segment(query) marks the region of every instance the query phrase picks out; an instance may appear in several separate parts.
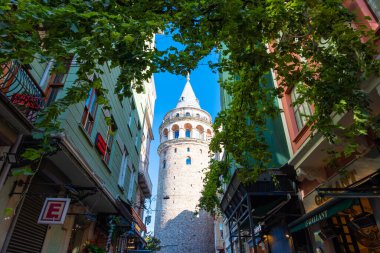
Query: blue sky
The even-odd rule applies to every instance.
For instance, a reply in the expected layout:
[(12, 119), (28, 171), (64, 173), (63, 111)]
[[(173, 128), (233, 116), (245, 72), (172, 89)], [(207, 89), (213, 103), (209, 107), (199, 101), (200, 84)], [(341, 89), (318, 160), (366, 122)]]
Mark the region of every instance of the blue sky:
[[(186, 82), (186, 77), (173, 75), (168, 73), (159, 73), (154, 75), (157, 97), (155, 108), (153, 126), (153, 131), (155, 138), (151, 143), (149, 172), (153, 185), (152, 199), (156, 196), (157, 191), (159, 160), (157, 153), (157, 149), (160, 143), (158, 130), (164, 116), (167, 112), (175, 107), (181, 94)], [(218, 73), (213, 73), (207, 64), (208, 61), (216, 62), (218, 58), (217, 54), (212, 54), (200, 62), (199, 66), (190, 75), (190, 82), (196, 95), (200, 102), (201, 108), (209, 112), (214, 119), (220, 109), (220, 103), (218, 79)], [(175, 44), (171, 38), (171, 36), (165, 35), (156, 35), (156, 44), (157, 48), (162, 49)], [(154, 227), (154, 218), (155, 212), (151, 213), (152, 217), (152, 221), (148, 226), (148, 231), (153, 231)], [(155, 202), (152, 202), (151, 208), (155, 210)]]

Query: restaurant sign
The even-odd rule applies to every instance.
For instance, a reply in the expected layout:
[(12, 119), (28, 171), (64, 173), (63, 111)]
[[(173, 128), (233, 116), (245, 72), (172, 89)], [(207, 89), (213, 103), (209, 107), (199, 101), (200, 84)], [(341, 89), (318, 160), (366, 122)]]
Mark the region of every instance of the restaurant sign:
[[(380, 155), (375, 157), (363, 157), (355, 161), (345, 168), (341, 170), (338, 174), (334, 176), (327, 182), (319, 186), (319, 188), (345, 188), (350, 186), (364, 178), (374, 173), (378, 170), (380, 162)], [(317, 191), (313, 191), (304, 198), (303, 202), (306, 214), (307, 213), (324, 204), (332, 199), (328, 197), (322, 197), (318, 195)]]
[(311, 217), (312, 218), (307, 219), (305, 223), (306, 227), (310, 226), (319, 222), (320, 221), (321, 221), (327, 218), (328, 212), (327, 210), (326, 210), (322, 212), (317, 214), (316, 215)]
[(297, 224), (290, 227), (290, 232), (293, 233), (300, 230), (308, 227), (318, 223), (337, 214), (339, 212), (344, 211), (349, 208), (351, 208), (352, 205), (356, 203), (356, 200), (350, 199), (348, 199), (340, 201), (334, 205), (314, 214), (307, 217), (308, 215), (304, 215), (305, 219), (303, 219), (298, 223)]

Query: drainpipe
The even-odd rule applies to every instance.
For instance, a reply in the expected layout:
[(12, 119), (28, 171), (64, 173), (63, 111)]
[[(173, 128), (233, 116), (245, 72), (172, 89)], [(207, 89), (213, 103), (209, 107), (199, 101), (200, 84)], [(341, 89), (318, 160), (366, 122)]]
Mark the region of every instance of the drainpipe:
[[(8, 174), (12, 165), (8, 162), (6, 162), (6, 163), (3, 168), (3, 169), (0, 173), (0, 191), (1, 191), (4, 185), (7, 178), (8, 178)], [(10, 150), (9, 153), (16, 153), (21, 143), (23, 136), (21, 133), (17, 138), (16, 141)]]
[(44, 87), (48, 77), (50, 71), (53, 65), (54, 61), (55, 60), (50, 60), (45, 68), (44, 72), (43, 73), (42, 77), (39, 83), (40, 88), (41, 87)]

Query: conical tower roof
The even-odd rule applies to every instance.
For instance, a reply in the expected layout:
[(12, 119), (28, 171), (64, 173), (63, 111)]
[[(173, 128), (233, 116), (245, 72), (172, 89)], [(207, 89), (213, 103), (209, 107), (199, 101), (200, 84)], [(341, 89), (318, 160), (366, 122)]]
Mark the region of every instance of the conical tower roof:
[(184, 88), (182, 93), (177, 104), (176, 108), (187, 107), (192, 107), (200, 109), (200, 107), (199, 100), (197, 99), (190, 83), (190, 75), (188, 72), (187, 77), (187, 81)]

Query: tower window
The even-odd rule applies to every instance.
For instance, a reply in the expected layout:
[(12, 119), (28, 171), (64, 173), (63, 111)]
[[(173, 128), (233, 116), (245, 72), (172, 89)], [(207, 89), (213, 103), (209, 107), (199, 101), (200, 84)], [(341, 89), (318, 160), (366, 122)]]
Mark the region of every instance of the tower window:
[(177, 139), (179, 138), (179, 130), (176, 130), (174, 133), (174, 138)]
[(187, 151), (188, 152), (190, 152), (190, 148), (188, 146)]
[(163, 168), (166, 168), (166, 160), (163, 160)]
[(185, 116), (186, 114), (186, 116), (190, 116), (190, 112), (186, 112)]
[(177, 112), (175, 117), (177, 117), (177, 118), (181, 115), (178, 113)]
[(174, 152), (177, 153), (177, 148), (176, 149), (175, 147)]
[(186, 159), (186, 165), (191, 165), (191, 157), (188, 156)]
[(200, 149), (200, 153), (202, 154), (202, 149)]
[(191, 132), (192, 131), (187, 129), (186, 132), (186, 138), (190, 138)]

